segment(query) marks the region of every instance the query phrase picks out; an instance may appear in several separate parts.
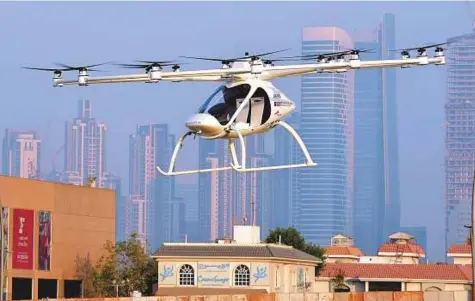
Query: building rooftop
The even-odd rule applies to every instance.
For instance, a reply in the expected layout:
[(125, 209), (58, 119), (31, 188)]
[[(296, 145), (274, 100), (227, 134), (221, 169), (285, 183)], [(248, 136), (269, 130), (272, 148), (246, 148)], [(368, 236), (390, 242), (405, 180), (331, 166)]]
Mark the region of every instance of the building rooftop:
[(421, 256), (425, 256), (425, 252), (423, 248), (422, 247), (412, 243), (405, 244), (391, 243), (385, 243), (381, 245), (381, 246), (378, 250), (378, 254), (381, 253), (390, 253), (411, 254), (416, 254)]
[(467, 243), (462, 243), (464, 244), (454, 244), (450, 246), (447, 252), (449, 254), (464, 254), (471, 255), (471, 245)]
[(468, 282), (471, 281), (471, 265), (437, 264), (399, 264), (395, 265), (381, 264), (349, 263), (326, 263), (319, 277), (334, 277), (343, 271), (345, 278), (368, 279), (407, 279), (430, 280), (448, 280)]
[(272, 258), (280, 258), (297, 260), (310, 261), (317, 263), (322, 262), (318, 258), (289, 246), (273, 244), (251, 244), (253, 245), (226, 243), (221, 244), (205, 243), (165, 243), (154, 253), (153, 257), (236, 257), (240, 258), (245, 257)]
[(355, 256), (359, 257), (360, 256), (364, 256), (364, 254), (359, 248), (350, 246), (329, 246), (325, 248), (325, 253), (327, 256), (338, 255)]
[(412, 241), (414, 238), (415, 237), (407, 233), (403, 232), (397, 232), (390, 235), (389, 234), (389, 239), (392, 241), (396, 242), (397, 241)]

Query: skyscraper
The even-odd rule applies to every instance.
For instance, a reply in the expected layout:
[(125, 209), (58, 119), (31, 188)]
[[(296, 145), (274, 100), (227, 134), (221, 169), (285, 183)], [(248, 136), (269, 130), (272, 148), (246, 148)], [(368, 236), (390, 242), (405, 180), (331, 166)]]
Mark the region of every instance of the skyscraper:
[(172, 208), (169, 206), (173, 196), (173, 178), (163, 176), (156, 171), (156, 166), (168, 166), (174, 138), (169, 133), (167, 124), (150, 124), (137, 127), (136, 133), (130, 136), (129, 173), (129, 197), (126, 207), (126, 235), (130, 235), (131, 232), (137, 232), (144, 243), (147, 242), (147, 246), (152, 253), (163, 241), (171, 241), (171, 216)]
[(446, 185), (445, 189), (446, 211), (446, 245), (462, 242), (467, 239), (469, 232), (463, 225), (471, 225), (471, 200), (473, 171), (475, 160), (475, 88), (474, 84), (475, 80), (475, 32), (464, 35), (450, 38), (446, 56), (447, 62), (447, 97), (445, 107), (445, 146), (446, 150), (445, 163), (445, 177)]
[[(394, 232), (399, 231), (400, 223), (400, 213), (401, 209), (400, 198), (398, 144), (397, 119), (396, 86), (396, 68), (380, 68), (382, 82), (383, 120), (384, 169), (385, 191), (385, 214), (383, 236), (384, 239)], [(381, 59), (395, 59), (398, 52), (390, 51), (396, 49), (395, 40), (395, 15), (387, 13), (383, 15), (383, 19), (378, 28), (378, 38), (381, 55)]]
[(106, 125), (98, 121), (92, 117), (92, 109), (90, 100), (80, 100), (78, 107), (78, 117), (71, 121), (66, 121), (65, 132), (65, 159), (64, 166), (65, 170), (64, 181), (77, 185), (85, 185), (91, 177), (96, 177), (96, 182), (98, 187), (104, 187), (104, 182), (106, 179), (107, 166), (106, 168), (106, 133), (107, 129)]
[(10, 176), (14, 176), (24, 178), (38, 178), (40, 175), (40, 156), (41, 142), (36, 132), (32, 131), (21, 131), (9, 129), (6, 129), (3, 141), (2, 171), (3, 175)]
[[(355, 75), (355, 171), (354, 194), (354, 237), (358, 247), (366, 253), (375, 252), (388, 235), (398, 230), (400, 222), (400, 212), (397, 144), (395, 82), (395, 69), (378, 69), (356, 70)], [(362, 49), (373, 49), (373, 52), (361, 53), (362, 59), (369, 60), (394, 59), (394, 52), (387, 49), (395, 49), (394, 18), (393, 14), (384, 14), (380, 25), (372, 31), (353, 33), (352, 37), (355, 42), (355, 48)]]
[[(298, 173), (299, 185), (299, 191), (295, 225), (307, 240), (316, 244), (327, 245), (332, 235), (343, 233), (351, 235), (352, 224), (351, 220), (353, 189), (353, 142), (354, 138), (353, 125), (353, 82), (354, 72), (350, 71), (344, 73), (312, 74), (302, 76), (301, 109), (301, 124), (300, 133), (308, 148), (311, 155), (318, 166), (311, 168), (300, 169)], [(340, 51), (353, 48), (353, 42), (347, 33), (341, 29), (334, 27), (309, 27), (303, 29), (302, 46), (302, 55)]]

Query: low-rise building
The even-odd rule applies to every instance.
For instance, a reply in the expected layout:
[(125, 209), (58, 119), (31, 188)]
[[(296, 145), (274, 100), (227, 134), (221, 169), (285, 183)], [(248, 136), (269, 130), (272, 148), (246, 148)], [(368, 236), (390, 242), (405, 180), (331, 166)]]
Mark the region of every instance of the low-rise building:
[(325, 248), (326, 262), (335, 263), (355, 263), (359, 261), (360, 257), (364, 256), (364, 253), (358, 248), (353, 246), (354, 241), (352, 237), (347, 236), (339, 234), (332, 237), (331, 241), (331, 245)]
[(217, 294), (230, 294), (256, 292), (276, 292), (285, 293), (309, 291), (314, 290), (315, 269), (321, 261), (315, 257), (287, 245), (261, 243), (259, 239), (260, 235), (260, 227), (252, 226), (235, 226), (233, 240), (221, 240), (214, 243), (164, 243), (153, 256), (158, 262), (158, 295), (170, 295)]
[(358, 292), (379, 291), (465, 291), (470, 289), (471, 278), (471, 266), (467, 265), (441, 264), (380, 264), (348, 263), (327, 263), (321, 273), (319, 277), (316, 278), (315, 291), (321, 293), (344, 291)]
[(418, 264), (424, 262), (425, 257), (426, 255), (424, 249), (414, 242), (414, 237), (409, 234), (401, 232), (397, 232), (389, 236), (389, 240), (381, 245), (377, 251), (377, 255), (366, 255), (358, 248), (354, 246), (354, 242), (351, 237), (340, 234), (333, 236), (331, 241), (331, 245), (325, 248), (326, 262), (331, 263), (363, 263), (386, 264)]
[(386, 258), (388, 264), (417, 264), (422, 263), (426, 256), (424, 249), (418, 245), (414, 241), (414, 237), (407, 233), (402, 232), (398, 232), (389, 236), (389, 241), (382, 244), (378, 250), (378, 257)]
[(463, 243), (461, 244), (455, 244), (451, 245), (447, 251), (447, 256), (452, 263), (457, 264), (464, 264), (471, 265), (472, 263), (472, 255), (471, 253), (472, 251), (470, 238)]
[(0, 176), (0, 226), (0, 252), (3, 256), (2, 269), (4, 300), (21, 300), (51, 298), (73, 298), (81, 296), (81, 282), (78, 278), (76, 262), (77, 256), (84, 257), (89, 256), (93, 264), (104, 252), (104, 244), (107, 240), (115, 241), (115, 194), (113, 190), (56, 183), (13, 177)]

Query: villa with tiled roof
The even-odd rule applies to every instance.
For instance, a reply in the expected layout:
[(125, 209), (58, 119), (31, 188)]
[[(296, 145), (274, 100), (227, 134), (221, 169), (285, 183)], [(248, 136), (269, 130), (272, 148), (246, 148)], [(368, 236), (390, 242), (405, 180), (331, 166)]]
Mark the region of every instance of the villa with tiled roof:
[[(317, 293), (322, 296), (329, 293), (340, 292), (373, 292), (422, 291), (436, 294), (435, 291), (447, 291), (465, 296), (471, 282), (470, 265), (452, 264), (424, 264), (418, 260), (426, 255), (424, 249), (412, 242), (412, 236), (406, 233), (394, 233), (378, 250), (377, 256), (367, 256), (354, 246), (352, 238), (342, 235), (333, 236), (331, 245), (325, 248), (326, 259), (320, 274), (316, 273), (321, 262), (318, 258), (289, 246), (278, 244), (268, 244), (260, 241), (259, 226), (235, 226), (233, 239), (221, 240), (211, 243), (165, 243), (153, 256), (158, 262), (158, 286), (157, 295), (203, 295), (269, 293), (284, 294)], [(455, 252), (461, 248), (454, 246), (451, 250)]]
[(424, 259), (426, 254), (422, 247), (414, 243), (414, 237), (409, 234), (401, 232), (397, 232), (389, 236), (389, 240), (381, 245), (377, 251), (377, 255), (375, 256), (366, 255), (358, 248), (354, 246), (353, 238), (340, 234), (333, 236), (331, 240), (331, 245), (325, 248), (326, 262), (331, 263), (367, 263), (404, 264), (416, 264), (421, 263), (421, 259)]
[(332, 237), (331, 241), (331, 245), (325, 248), (326, 262), (338, 262), (345, 263), (358, 262), (360, 257), (365, 255), (359, 248), (353, 246), (353, 239), (354, 238), (340, 234)]
[(293, 293), (305, 290), (309, 291), (313, 290), (316, 268), (322, 262), (318, 258), (289, 246), (281, 244), (267, 244), (260, 241), (259, 227), (253, 226), (234, 226), (234, 237), (230, 240), (219, 240), (215, 243), (164, 243), (153, 256), (158, 262), (158, 286), (157, 295), (205, 295), (271, 292)]
[(454, 264), (472, 264), (472, 256), (471, 251), (472, 253), (471, 243), (470, 239), (467, 239), (464, 243), (458, 244), (454, 244), (449, 247), (447, 251), (447, 257), (449, 257)]
[(468, 289), (471, 281), (471, 266), (467, 265), (439, 264), (375, 264), (353, 263), (327, 263), (321, 273), (316, 279), (316, 288), (318, 292), (332, 292), (336, 290), (331, 281), (338, 275), (344, 276), (345, 282), (344, 287), (339, 288), (340, 291), (353, 291), (357, 292), (386, 290), (395, 291), (464, 291)]

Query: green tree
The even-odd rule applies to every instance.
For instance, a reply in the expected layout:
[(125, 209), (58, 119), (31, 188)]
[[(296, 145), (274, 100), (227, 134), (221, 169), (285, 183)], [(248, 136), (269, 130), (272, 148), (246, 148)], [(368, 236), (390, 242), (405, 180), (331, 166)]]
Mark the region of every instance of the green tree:
[(150, 258), (147, 268), (147, 271), (145, 275), (146, 282), (147, 288), (144, 292), (145, 297), (146, 296), (152, 296), (153, 292), (153, 288), (154, 284), (158, 284), (158, 263), (155, 259)]
[(98, 261), (96, 265), (94, 281), (94, 286), (101, 297), (115, 297), (117, 293), (120, 296), (129, 296), (131, 292), (135, 290), (144, 293), (152, 290), (149, 287), (149, 283), (158, 272), (158, 270), (154, 272), (154, 260), (146, 253), (139, 240), (137, 234), (133, 233), (126, 241), (118, 242), (115, 244), (109, 241), (104, 245), (105, 253)]
[(92, 263), (90, 257), (89, 253), (84, 257), (76, 256), (76, 274), (78, 278), (82, 281), (82, 293), (84, 298), (90, 298), (96, 296), (96, 292), (94, 286), (95, 268)]
[(306, 243), (304, 237), (294, 227), (282, 228), (278, 227), (273, 230), (272, 229), (266, 239), (266, 243), (279, 243), (279, 238), (281, 243), (295, 248), (303, 251), (306, 247)]
[(325, 254), (325, 250), (321, 247), (312, 243), (306, 242), (302, 234), (293, 227), (283, 228), (278, 227), (273, 230), (272, 229), (266, 239), (266, 243), (279, 243), (279, 239), (282, 244), (288, 245), (314, 256), (320, 259), (323, 262), (317, 266), (315, 270), (317, 275), (319, 275), (324, 266)]

